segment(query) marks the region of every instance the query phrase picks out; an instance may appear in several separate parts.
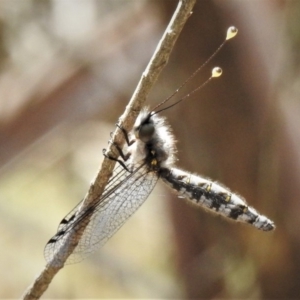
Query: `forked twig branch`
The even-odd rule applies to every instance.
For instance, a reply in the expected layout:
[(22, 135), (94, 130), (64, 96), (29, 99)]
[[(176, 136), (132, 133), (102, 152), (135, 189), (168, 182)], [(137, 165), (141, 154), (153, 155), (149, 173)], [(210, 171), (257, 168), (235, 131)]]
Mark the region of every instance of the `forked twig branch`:
[[(151, 89), (155, 83), (160, 73), (167, 63), (171, 52), (178, 37), (187, 20), (190, 15), (195, 4), (196, 0), (180, 0), (175, 12), (151, 59), (142, 76), (134, 93), (122, 116), (120, 117), (119, 122), (125, 130), (129, 131), (132, 127)], [(83, 231), (75, 231), (70, 233), (69, 237), (61, 248), (59, 252), (63, 251), (67, 255), (62, 255), (59, 253), (48, 263), (32, 284), (23, 295), (23, 299), (39, 299), (48, 287), (55, 275), (63, 266), (69, 255), (72, 253), (81, 237)], [(103, 192), (108, 181), (112, 174), (116, 162), (105, 158), (99, 171), (86, 196), (82, 209), (100, 197)], [(121, 146), (124, 146), (124, 136), (119, 128), (116, 128), (111, 140)], [(117, 157), (117, 153), (113, 152), (113, 148), (110, 145), (107, 151), (108, 154)]]

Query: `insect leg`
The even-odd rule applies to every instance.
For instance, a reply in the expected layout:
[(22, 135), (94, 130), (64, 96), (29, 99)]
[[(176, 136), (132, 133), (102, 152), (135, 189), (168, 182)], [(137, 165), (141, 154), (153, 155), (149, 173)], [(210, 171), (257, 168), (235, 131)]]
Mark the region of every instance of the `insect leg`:
[(121, 130), (123, 134), (125, 139), (128, 146), (131, 146), (135, 141), (134, 139), (130, 141), (129, 140), (128, 132), (120, 125), (117, 123), (116, 126)]
[[(103, 155), (107, 158), (113, 160), (117, 162), (125, 169), (129, 172), (131, 173), (131, 172), (125, 164), (124, 162), (126, 162), (129, 158), (131, 155), (131, 153), (129, 152), (125, 154), (121, 148), (118, 144), (113, 142), (110, 139), (109, 143), (113, 144), (116, 149), (121, 157), (122, 159), (123, 160), (118, 159), (106, 154), (106, 149), (103, 149)], [(135, 141), (134, 139), (130, 141), (129, 138), (128, 132), (120, 125), (117, 123), (116, 125), (122, 132), (126, 141), (127, 145), (127, 146), (131, 146)], [(111, 132), (111, 136), (112, 138), (112, 134)]]
[[(106, 153), (106, 149), (103, 149), (103, 155), (107, 158), (114, 161), (118, 162), (124, 169), (130, 173), (132, 173), (125, 164), (124, 162), (125, 160), (124, 161), (113, 157), (107, 154)], [(122, 149), (121, 152), (119, 152), (122, 158), (123, 158), (121, 154), (122, 153), (123, 155)], [(118, 146), (117, 148), (118, 152), (120, 148)]]

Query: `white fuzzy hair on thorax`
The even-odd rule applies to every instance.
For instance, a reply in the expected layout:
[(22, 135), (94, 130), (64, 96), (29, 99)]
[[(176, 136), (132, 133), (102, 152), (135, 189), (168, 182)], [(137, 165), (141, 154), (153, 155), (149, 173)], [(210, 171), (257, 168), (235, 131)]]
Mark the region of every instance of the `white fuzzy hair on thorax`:
[(131, 151), (130, 164), (135, 164), (140, 162), (146, 158), (149, 147), (157, 154), (157, 159), (160, 164), (160, 167), (172, 167), (177, 159), (176, 158), (175, 154), (177, 150), (175, 144), (175, 139), (171, 131), (170, 126), (166, 122), (165, 118), (155, 114), (149, 117), (150, 111), (148, 108), (144, 108), (140, 113), (134, 125), (132, 136), (134, 138), (134, 133), (139, 127), (143, 126), (143, 124), (148, 117), (149, 121), (148, 124), (152, 124), (154, 127), (154, 133), (150, 141), (146, 143), (137, 138), (135, 143), (129, 147), (129, 153)]

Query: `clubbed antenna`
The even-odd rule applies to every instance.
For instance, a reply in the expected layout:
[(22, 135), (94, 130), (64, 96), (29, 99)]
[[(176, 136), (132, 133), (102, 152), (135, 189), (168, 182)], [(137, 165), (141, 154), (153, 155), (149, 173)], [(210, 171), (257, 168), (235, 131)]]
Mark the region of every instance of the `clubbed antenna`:
[[(153, 110), (154, 111), (174, 97), (186, 84), (198, 74), (201, 69), (203, 69), (206, 64), (212, 60), (223, 47), (227, 42), (229, 40), (233, 38), (237, 35), (238, 31), (237, 27), (232, 26), (228, 28), (227, 32), (226, 37), (222, 43), (220, 45), (206, 61), (189, 76), (178, 89), (174, 91), (171, 95), (155, 107)], [(196, 91), (197, 89), (197, 91), (205, 85), (208, 83), (213, 76), (210, 78), (203, 84), (198, 88), (189, 94), (190, 95)], [(180, 102), (184, 99), (187, 98), (188, 95), (183, 98), (183, 99), (179, 100), (176, 104)], [(174, 106), (172, 105), (167, 108)]]
[(220, 67), (216, 67), (212, 69), (212, 71), (211, 76), (203, 83), (199, 86), (183, 97), (171, 105), (164, 108), (160, 110), (152, 112), (151, 115), (152, 116), (158, 113), (168, 109), (187, 99), (189, 97), (201, 89), (210, 82), (213, 78), (217, 78), (221, 76), (223, 71), (222, 70)]

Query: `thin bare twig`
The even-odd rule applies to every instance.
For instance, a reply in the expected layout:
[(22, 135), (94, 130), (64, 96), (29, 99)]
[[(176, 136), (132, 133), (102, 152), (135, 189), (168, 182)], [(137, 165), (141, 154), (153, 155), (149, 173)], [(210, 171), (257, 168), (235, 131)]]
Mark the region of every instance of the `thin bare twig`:
[[(131, 99), (119, 121), (123, 128), (129, 131), (132, 127), (151, 89), (155, 83), (160, 73), (167, 63), (168, 59), (176, 41), (189, 16), (190, 16), (196, 0), (181, 0), (178, 4), (177, 8), (147, 67), (143, 74)], [(55, 275), (63, 266), (68, 257), (73, 251), (77, 245), (83, 232), (83, 230), (71, 232), (65, 243), (51, 261), (46, 265), (44, 269), (27, 290), (23, 296), (23, 299), (39, 299), (48, 287)], [(108, 181), (112, 174), (115, 162), (105, 158), (99, 171), (86, 196), (82, 209), (100, 197), (103, 192)], [(121, 131), (117, 128), (114, 133), (111, 140), (122, 147), (124, 144), (124, 136)], [(114, 152), (110, 145), (107, 151), (116, 158), (118, 154)], [(67, 254), (62, 256), (60, 251)]]

